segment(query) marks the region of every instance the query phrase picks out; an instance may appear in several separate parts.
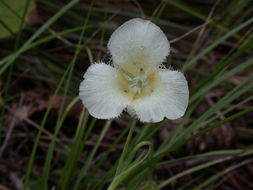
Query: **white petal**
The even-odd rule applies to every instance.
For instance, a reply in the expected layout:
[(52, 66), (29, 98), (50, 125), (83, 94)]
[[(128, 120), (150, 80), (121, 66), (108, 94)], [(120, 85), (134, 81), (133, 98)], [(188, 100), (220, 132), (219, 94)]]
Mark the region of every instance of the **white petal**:
[(165, 116), (169, 119), (175, 119), (179, 118), (183, 116), (188, 105), (189, 95), (188, 85), (186, 80), (183, 74), (177, 71), (172, 71), (163, 69), (159, 71), (158, 85), (155, 91), (149, 96), (143, 98), (137, 101), (132, 105), (137, 115), (141, 121), (146, 122), (157, 122), (161, 121)]
[(170, 47), (169, 43), (165, 35), (159, 27), (151, 22), (146, 20), (135, 18), (137, 19), (132, 19), (128, 21), (115, 30), (112, 35), (108, 43), (108, 48), (112, 56), (114, 64), (119, 65), (128, 62), (139, 61), (144, 62), (148, 64), (161, 64), (169, 53)]
[(120, 115), (122, 111), (126, 108), (127, 104), (128, 103), (126, 99), (119, 90), (117, 82), (117, 70), (110, 66), (103, 63), (95, 63), (90, 66), (87, 71), (84, 75), (84, 79), (80, 85), (79, 91), (79, 95), (84, 105), (88, 110), (91, 115), (97, 118), (103, 119), (107, 119), (114, 118)]

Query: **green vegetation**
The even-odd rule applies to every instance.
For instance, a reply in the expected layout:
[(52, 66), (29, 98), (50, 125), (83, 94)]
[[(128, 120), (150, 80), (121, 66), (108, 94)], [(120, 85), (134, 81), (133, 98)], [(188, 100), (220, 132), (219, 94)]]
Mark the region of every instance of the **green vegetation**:
[[(175, 189), (179, 190), (194, 189), (235, 189), (252, 189), (252, 176), (253, 132), (251, 127), (253, 123), (253, 74), (253, 36), (252, 32), (253, 18), (253, 8), (248, 0), (215, 1), (183, 0), (148, 1), (135, 0), (131, 1), (95, 0), (90, 1), (78, 0), (65, 1), (55, 0), (18, 0), (12, 1), (0, 0), (0, 118), (0, 189), (49, 190), (53, 189), (66, 190), (90, 190), (143, 189)], [(111, 60), (106, 47), (110, 34), (125, 21), (137, 17), (150, 19), (161, 27), (171, 41), (171, 53), (165, 65), (184, 72), (189, 83), (190, 91), (190, 104), (184, 117), (175, 121), (165, 120), (159, 123), (142, 123), (125, 113), (119, 118), (112, 120), (98, 120), (89, 115), (78, 98), (78, 89), (84, 73), (90, 64), (96, 61)]]

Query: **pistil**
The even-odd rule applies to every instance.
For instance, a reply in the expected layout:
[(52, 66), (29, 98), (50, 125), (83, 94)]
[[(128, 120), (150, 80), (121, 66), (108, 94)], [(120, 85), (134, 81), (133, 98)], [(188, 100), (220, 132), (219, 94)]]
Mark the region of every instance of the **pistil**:
[(129, 97), (132, 101), (151, 94), (154, 90), (156, 86), (157, 78), (157, 71), (153, 68), (149, 67), (149, 65), (143, 64), (139, 62), (136, 61), (132, 63), (124, 65), (118, 69), (119, 73), (118, 80), (119, 78), (119, 85), (124, 94)]

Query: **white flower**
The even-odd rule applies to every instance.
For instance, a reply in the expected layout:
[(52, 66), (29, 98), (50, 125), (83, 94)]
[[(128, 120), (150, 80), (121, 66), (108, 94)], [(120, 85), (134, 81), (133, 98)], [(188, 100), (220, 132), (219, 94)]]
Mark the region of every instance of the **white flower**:
[(112, 35), (108, 44), (108, 48), (112, 56), (113, 66), (102, 63), (95, 63), (90, 66), (84, 76), (84, 80), (81, 82), (79, 95), (84, 105), (88, 110), (91, 115), (97, 118), (106, 119), (118, 117), (125, 109), (132, 115), (136, 115), (142, 122), (157, 122), (163, 120), (164, 116), (170, 119), (176, 119), (183, 116), (188, 104), (188, 98), (189, 94), (187, 82), (183, 74), (180, 72), (167, 69), (162, 69), (162, 63), (169, 53), (170, 45), (165, 35), (158, 26), (149, 21), (137, 18), (128, 21), (118, 28)]

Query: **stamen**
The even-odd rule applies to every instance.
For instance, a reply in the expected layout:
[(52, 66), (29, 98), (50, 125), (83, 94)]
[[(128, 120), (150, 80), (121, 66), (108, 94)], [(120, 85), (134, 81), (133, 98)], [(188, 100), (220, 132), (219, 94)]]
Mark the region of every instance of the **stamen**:
[(126, 94), (133, 100), (146, 96), (152, 93), (154, 90), (156, 83), (157, 77), (156, 70), (149, 67), (149, 65), (143, 64), (139, 62), (135, 61), (130, 64), (126, 64), (120, 68), (119, 69), (119, 80), (120, 86), (124, 92)]

